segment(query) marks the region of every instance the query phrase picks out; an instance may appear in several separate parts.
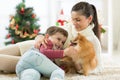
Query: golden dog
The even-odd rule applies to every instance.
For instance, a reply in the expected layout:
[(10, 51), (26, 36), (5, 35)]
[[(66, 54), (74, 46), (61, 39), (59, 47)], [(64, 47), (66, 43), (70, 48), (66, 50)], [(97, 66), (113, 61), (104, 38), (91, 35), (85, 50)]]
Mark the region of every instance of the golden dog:
[[(92, 70), (96, 68), (97, 64), (97, 60), (96, 55), (93, 44), (85, 38), (85, 37), (78, 33), (78, 36), (74, 39), (72, 43), (75, 45), (73, 45), (76, 50), (77, 50), (77, 54), (73, 55), (75, 56), (71, 58), (69, 57), (65, 57), (60, 60), (62, 63), (61, 65), (64, 65), (64, 69), (66, 73), (81, 73), (85, 75), (86, 77), (89, 73), (91, 69)], [(78, 67), (80, 68), (77, 68)]]

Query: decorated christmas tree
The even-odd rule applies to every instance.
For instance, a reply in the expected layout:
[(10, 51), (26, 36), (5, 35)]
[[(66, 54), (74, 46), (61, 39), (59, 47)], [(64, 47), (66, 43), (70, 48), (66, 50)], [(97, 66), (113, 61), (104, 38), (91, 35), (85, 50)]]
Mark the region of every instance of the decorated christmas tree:
[(8, 27), (5, 29), (8, 30), (8, 34), (6, 35), (6, 39), (7, 39), (5, 43), (6, 45), (10, 44), (14, 44), (18, 42), (22, 42), (22, 41), (34, 39), (36, 37), (40, 30), (39, 27), (41, 26), (36, 22), (40, 19), (37, 18), (35, 13), (33, 13), (33, 8), (31, 7), (26, 8), (25, 4), (25, 0), (21, 0), (23, 1), (17, 5), (16, 8), (16, 12), (14, 16), (10, 16), (10, 23)]

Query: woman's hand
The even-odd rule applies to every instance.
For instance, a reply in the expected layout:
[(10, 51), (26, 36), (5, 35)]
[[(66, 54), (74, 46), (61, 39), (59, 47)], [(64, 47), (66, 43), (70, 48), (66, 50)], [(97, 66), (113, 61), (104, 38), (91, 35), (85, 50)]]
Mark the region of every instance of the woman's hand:
[(64, 56), (67, 56), (73, 58), (75, 57), (75, 54), (77, 54), (77, 50), (72, 46), (69, 47), (64, 50)]
[(34, 43), (35, 48), (40, 48), (40, 46), (41, 44), (45, 46), (46, 48), (46, 45), (47, 41), (46, 41), (44, 36), (42, 35), (38, 35), (35, 39), (35, 45)]

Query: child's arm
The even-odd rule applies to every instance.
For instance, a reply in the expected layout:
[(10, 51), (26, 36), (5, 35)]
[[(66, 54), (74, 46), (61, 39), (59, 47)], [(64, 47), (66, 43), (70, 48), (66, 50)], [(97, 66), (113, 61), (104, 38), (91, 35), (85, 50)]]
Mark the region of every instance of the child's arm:
[(51, 59), (62, 58), (63, 56), (63, 50), (53, 50), (53, 43), (49, 40), (47, 40), (46, 47), (42, 44), (41, 44), (39, 49), (41, 53), (45, 55), (46, 56)]
[(52, 50), (52, 48), (46, 48), (43, 46), (40, 47), (40, 52), (46, 56), (51, 59), (62, 58), (63, 56), (63, 50)]

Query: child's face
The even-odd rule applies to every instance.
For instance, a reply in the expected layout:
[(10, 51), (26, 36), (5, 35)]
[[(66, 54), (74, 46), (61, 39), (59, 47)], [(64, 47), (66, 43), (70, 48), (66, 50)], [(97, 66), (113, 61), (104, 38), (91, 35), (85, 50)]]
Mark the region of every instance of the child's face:
[(57, 32), (57, 33), (51, 36), (50, 35), (48, 39), (52, 41), (53, 44), (56, 49), (62, 49), (65, 42), (67, 38), (63, 35), (61, 33)]
[(79, 31), (83, 30), (87, 27), (89, 27), (87, 26), (91, 23), (92, 19), (92, 16), (91, 16), (87, 18), (86, 17), (86, 16), (80, 14), (80, 13), (73, 11), (72, 10), (71, 15), (72, 21), (74, 25), (76, 30)]

